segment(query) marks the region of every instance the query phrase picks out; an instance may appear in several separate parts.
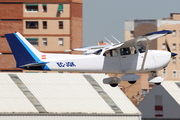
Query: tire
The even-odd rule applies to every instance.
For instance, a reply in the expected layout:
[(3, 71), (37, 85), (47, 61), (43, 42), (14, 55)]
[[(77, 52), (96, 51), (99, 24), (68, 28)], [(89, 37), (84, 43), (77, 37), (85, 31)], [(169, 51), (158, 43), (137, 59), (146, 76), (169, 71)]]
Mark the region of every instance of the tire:
[(115, 87), (119, 84), (113, 83), (115, 84), (110, 84), (111, 87)]
[(136, 81), (127, 81), (131, 84), (137, 83), (136, 82)]
[(161, 85), (161, 83), (153, 83), (156, 85)]

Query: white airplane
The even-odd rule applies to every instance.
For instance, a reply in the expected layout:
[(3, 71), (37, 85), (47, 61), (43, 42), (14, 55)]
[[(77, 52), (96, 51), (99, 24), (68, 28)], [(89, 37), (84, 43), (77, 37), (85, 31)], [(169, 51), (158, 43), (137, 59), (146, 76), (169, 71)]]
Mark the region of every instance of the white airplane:
[[(144, 35), (128, 41), (123, 42), (119, 42), (116, 44), (111, 43), (111, 44), (103, 46), (94, 46), (78, 48), (72, 50), (89, 51), (96, 51), (91, 54), (85, 55), (61, 54), (44, 53), (40, 52), (36, 49), (18, 32), (14, 33), (4, 34), (9, 44), (13, 54), (16, 61), (16, 68), (21, 68), (31, 70), (57, 71), (78, 72), (84, 72), (103, 73), (114, 74), (114, 77), (104, 78), (102, 83), (109, 84), (113, 87), (117, 86), (121, 80), (123, 81), (127, 81), (131, 84), (135, 83), (139, 78), (139, 76), (133, 73), (152, 72), (153, 77), (149, 78), (149, 82), (152, 82), (156, 84), (160, 84), (164, 79), (156, 75), (156, 71), (163, 69), (165, 69), (170, 61), (171, 57), (178, 55), (171, 52), (168, 46), (167, 47), (169, 51), (155, 50), (148, 50), (151, 41), (155, 39), (172, 33), (172, 31), (167, 30), (163, 30)], [(116, 76), (121, 73), (125, 74), (120, 79)], [(147, 47), (144, 46), (143, 43), (147, 43)]]

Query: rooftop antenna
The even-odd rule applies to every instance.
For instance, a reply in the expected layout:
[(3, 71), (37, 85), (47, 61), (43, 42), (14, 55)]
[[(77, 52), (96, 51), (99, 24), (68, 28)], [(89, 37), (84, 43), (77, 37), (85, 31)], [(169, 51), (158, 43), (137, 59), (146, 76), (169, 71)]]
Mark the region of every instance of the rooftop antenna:
[(113, 44), (110, 40), (105, 37), (104, 37), (109, 43), (113, 45)]
[(111, 36), (119, 43), (121, 43), (119, 40), (112, 35)]

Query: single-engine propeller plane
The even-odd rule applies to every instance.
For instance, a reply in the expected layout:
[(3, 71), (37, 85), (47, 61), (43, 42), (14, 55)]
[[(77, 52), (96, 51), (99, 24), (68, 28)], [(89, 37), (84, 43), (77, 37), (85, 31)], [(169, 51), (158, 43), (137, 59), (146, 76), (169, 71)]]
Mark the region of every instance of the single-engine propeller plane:
[[(85, 51), (92, 54), (84, 55), (62, 54), (43, 53), (34, 48), (19, 32), (6, 34), (5, 35), (13, 54), (16, 61), (16, 68), (21, 68), (31, 70), (57, 71), (78, 72), (106, 73), (114, 74), (114, 77), (104, 78), (102, 83), (109, 84), (113, 87), (117, 86), (121, 80), (123, 81), (127, 81), (131, 84), (135, 83), (139, 78), (139, 76), (133, 73), (152, 72), (153, 77), (151, 77), (147, 80), (156, 84), (160, 84), (164, 79), (157, 76), (156, 71), (163, 69), (165, 69), (170, 61), (171, 57), (178, 55), (176, 53), (172, 53), (167, 44), (168, 51), (156, 50), (148, 50), (150, 45), (151, 41), (155, 39), (172, 33), (172, 31), (168, 30), (164, 30), (160, 31), (154, 32), (123, 42), (120, 42), (115, 38), (119, 43), (114, 44), (112, 43), (108, 45), (100, 46), (92, 46), (73, 49), (74, 50)], [(120, 79), (116, 76), (120, 73), (124, 74)], [(142, 43), (147, 43), (146, 48)]]

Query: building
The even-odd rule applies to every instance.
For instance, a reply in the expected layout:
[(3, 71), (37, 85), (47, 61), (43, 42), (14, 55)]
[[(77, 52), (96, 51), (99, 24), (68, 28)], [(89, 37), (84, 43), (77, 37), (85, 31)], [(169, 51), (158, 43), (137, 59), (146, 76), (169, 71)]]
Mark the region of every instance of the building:
[[(180, 14), (178, 13), (172, 13), (169, 18), (163, 18), (162, 20), (152, 19), (139, 19), (131, 21), (125, 21), (125, 40), (134, 39), (132, 38), (137, 37), (149, 33), (166, 29), (167, 30), (172, 30), (174, 34), (168, 35), (165, 37), (158, 38), (158, 39), (151, 42), (150, 49), (161, 50), (167, 50), (165, 42), (166, 39), (168, 43), (170, 48), (173, 53), (177, 53), (178, 55), (171, 60), (169, 64), (166, 68), (165, 70), (158, 71), (156, 75), (161, 76), (165, 78), (165, 80), (167, 80), (178, 81), (180, 78), (180, 50), (180, 40), (179, 42), (180, 36)], [(144, 74), (141, 74), (141, 78), (143, 78), (145, 82), (139, 84), (141, 89), (139, 90), (141, 91), (137, 91), (137, 89), (132, 90), (132, 91), (136, 91), (137, 94), (138, 92), (141, 97), (144, 92), (146, 93), (152, 88), (153, 84), (149, 84), (149, 86), (147, 86), (148, 82), (147, 79), (152, 75), (148, 73)], [(132, 98), (133, 94), (128, 97)], [(128, 93), (126, 94), (130, 94), (132, 93)], [(143, 88), (143, 89), (141, 88), (142, 86)]]
[(108, 85), (103, 84), (102, 80), (110, 76), (103, 74), (98, 74), (62, 73), (64, 74), (58, 73), (0, 73), (0, 107), (1, 105), (0, 114), (0, 119), (6, 120), (19, 119), (17, 120), (26, 119), (30, 119), (47, 120), (52, 119), (50, 120), (64, 119), (68, 120), (77, 119), (88, 119), (99, 120), (110, 119), (115, 120), (119, 119), (128, 120), (141, 120), (141, 113), (118, 87), (112, 88)]
[(142, 113), (142, 119), (145, 120), (162, 120), (160, 119), (172, 120), (179, 119), (180, 117), (180, 115), (178, 111), (180, 111), (180, 81), (165, 81), (161, 84), (163, 85), (155, 86), (153, 88), (147, 95), (139, 104), (137, 107)]
[(0, 71), (3, 72), (13, 71), (16, 72), (21, 72), (21, 69), (14, 69), (15, 65), (15, 61), (11, 51), (7, 42), (4, 36), (5, 33), (11, 33), (17, 31), (19, 32), (36, 48), (42, 52), (53, 53), (64, 53), (64, 50), (67, 50), (80, 47), (82, 46), (82, 0), (35, 0), (37, 1), (31, 0), (0, 0), (0, 58)]

